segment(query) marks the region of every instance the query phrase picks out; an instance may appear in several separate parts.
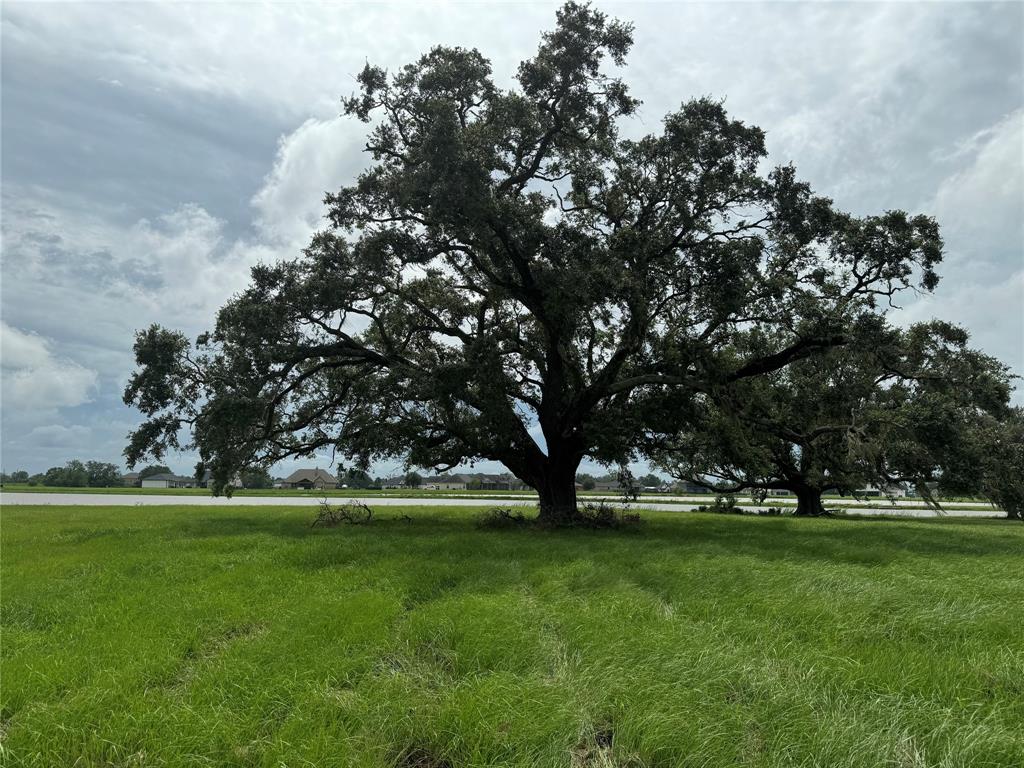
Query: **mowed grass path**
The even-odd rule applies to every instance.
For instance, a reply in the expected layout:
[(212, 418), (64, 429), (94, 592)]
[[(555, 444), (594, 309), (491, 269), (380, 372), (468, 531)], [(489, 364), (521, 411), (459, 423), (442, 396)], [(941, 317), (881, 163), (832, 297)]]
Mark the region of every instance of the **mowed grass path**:
[(14, 766), (395, 766), (401, 768), (480, 766), (1022, 766), (1024, 756), (1024, 525), (1002, 521), (814, 520), (650, 513), (639, 530), (550, 532), (478, 530), (471, 510), (387, 509), (371, 526), (310, 530), (312, 510), (297, 508), (7, 508), (2, 509), (2, 762)]

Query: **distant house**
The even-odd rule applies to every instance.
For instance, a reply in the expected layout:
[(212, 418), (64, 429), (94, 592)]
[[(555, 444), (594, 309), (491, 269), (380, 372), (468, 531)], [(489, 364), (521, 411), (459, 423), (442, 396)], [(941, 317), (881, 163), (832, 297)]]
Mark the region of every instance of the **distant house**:
[(281, 487), (293, 489), (334, 489), (338, 487), (338, 479), (325, 470), (316, 468), (314, 469), (299, 469), (284, 479)]
[(138, 472), (130, 472), (122, 475), (121, 478), (123, 485), (127, 487), (140, 487), (141, 481)]
[(863, 488), (858, 490), (852, 495), (856, 497), (879, 497), (883, 496), (891, 498), (904, 498), (908, 495), (905, 487), (901, 485), (892, 485), (884, 487), (868, 484)]
[(470, 477), (463, 474), (456, 474), (452, 475), (441, 475), (425, 478), (423, 482), (423, 488), (431, 490), (466, 490), (470, 481)]
[[(212, 473), (210, 470), (206, 470), (200, 482), (200, 487), (208, 488), (211, 486), (212, 478)], [(240, 475), (236, 474), (230, 485), (235, 488), (241, 488), (243, 485)]]
[(191, 488), (196, 487), (196, 482), (194, 477), (179, 476), (171, 473), (160, 473), (162, 474), (151, 475), (141, 480), (141, 488)]
[[(607, 480), (609, 479), (603, 479), (595, 481), (594, 490), (603, 492), (620, 494), (627, 490), (618, 479)], [(632, 492), (640, 492), (642, 489), (634, 480), (632, 488)]]
[(472, 490), (506, 491), (521, 490), (525, 489), (525, 485), (521, 480), (510, 474), (493, 475), (479, 473), (481, 474), (468, 475), (469, 481), (466, 487)]
[(508, 473), (498, 475), (482, 473), (459, 473), (457, 474), (446, 474), (424, 478), (420, 487), (429, 490), (468, 490), (501, 491), (524, 490), (527, 486), (519, 479)]
[[(913, 484), (909, 484), (905, 490), (905, 496), (909, 498), (917, 498), (921, 496), (919, 489), (919, 487)], [(923, 484), (929, 492), (934, 494), (937, 488), (937, 482), (927, 482)]]

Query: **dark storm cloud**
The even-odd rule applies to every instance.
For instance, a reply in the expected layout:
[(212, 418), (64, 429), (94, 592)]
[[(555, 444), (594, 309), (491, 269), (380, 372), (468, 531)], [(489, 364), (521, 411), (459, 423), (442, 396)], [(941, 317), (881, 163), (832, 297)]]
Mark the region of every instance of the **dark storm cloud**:
[(279, 135), (291, 126), (252, 105), (207, 94), (161, 88), (145, 82), (106, 80), (101, 74), (102, 68), (41, 54), (22, 41), (5, 39), (3, 49), (3, 128), (2, 159), (5, 184), (42, 186), (116, 212), (122, 223), (159, 215), (188, 200), (244, 228), (249, 221), (248, 199), (265, 174)]

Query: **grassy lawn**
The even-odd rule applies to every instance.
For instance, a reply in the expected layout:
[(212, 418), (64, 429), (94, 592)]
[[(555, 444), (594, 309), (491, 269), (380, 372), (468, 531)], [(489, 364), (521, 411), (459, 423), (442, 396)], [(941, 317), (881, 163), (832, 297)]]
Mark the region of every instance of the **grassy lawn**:
[(645, 514), (646, 525), (626, 532), (479, 531), (467, 509), (387, 509), (372, 526), (310, 530), (311, 508), (25, 507), (2, 509), (2, 729), (5, 766), (392, 766), (402, 768), (477, 766), (818, 766), (971, 767), (1024, 765), (1024, 525), (1002, 521), (789, 519), (671, 513)]

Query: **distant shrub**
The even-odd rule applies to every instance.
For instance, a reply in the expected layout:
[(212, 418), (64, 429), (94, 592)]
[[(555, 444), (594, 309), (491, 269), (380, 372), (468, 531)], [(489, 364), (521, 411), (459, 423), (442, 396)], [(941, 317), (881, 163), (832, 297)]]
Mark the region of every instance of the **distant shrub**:
[[(582, 504), (577, 509), (577, 513), (566, 527), (577, 527), (597, 529), (613, 529), (636, 525), (642, 522), (640, 515), (625, 508), (616, 506), (603, 502)], [(477, 518), (477, 526), (486, 529), (506, 529), (543, 526), (536, 518), (526, 516), (523, 512), (509, 508), (492, 508), (480, 514)]]
[(719, 514), (743, 514), (743, 510), (739, 506), (734, 496), (730, 495), (718, 495), (713, 503), (709, 505), (702, 505), (697, 507), (697, 511), (714, 513)]
[(619, 507), (608, 504), (602, 501), (597, 503), (585, 503), (579, 507), (576, 524), (581, 527), (598, 528), (619, 528), (637, 525), (642, 522), (639, 513), (632, 512), (626, 507)]

